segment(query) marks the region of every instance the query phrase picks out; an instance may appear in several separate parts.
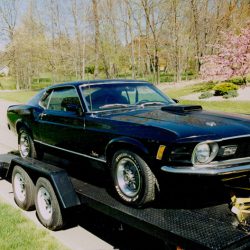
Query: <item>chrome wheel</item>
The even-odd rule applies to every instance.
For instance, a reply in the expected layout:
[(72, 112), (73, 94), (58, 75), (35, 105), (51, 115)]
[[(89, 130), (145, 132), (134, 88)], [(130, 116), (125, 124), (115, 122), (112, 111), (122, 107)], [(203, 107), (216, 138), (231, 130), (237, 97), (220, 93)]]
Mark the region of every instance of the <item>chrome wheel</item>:
[(26, 198), (26, 192), (25, 183), (24, 179), (22, 175), (18, 173), (16, 173), (14, 177), (13, 184), (13, 186), (15, 191), (16, 197), (20, 200), (18, 201), (24, 202)]
[(53, 211), (52, 207), (52, 203), (50, 195), (48, 191), (44, 187), (40, 187), (37, 194), (37, 202), (39, 211), (42, 217), (46, 220), (51, 220)]
[(116, 171), (117, 182), (121, 191), (127, 196), (130, 197), (134, 197), (139, 193), (141, 186), (141, 178), (138, 166), (130, 159), (128, 158), (123, 158), (118, 162), (117, 167), (117, 173)]
[(20, 147), (20, 153), (23, 158), (28, 157), (30, 152), (30, 148), (31, 148), (29, 135), (25, 134), (27, 133), (22, 133), (20, 136), (20, 143), (19, 141)]

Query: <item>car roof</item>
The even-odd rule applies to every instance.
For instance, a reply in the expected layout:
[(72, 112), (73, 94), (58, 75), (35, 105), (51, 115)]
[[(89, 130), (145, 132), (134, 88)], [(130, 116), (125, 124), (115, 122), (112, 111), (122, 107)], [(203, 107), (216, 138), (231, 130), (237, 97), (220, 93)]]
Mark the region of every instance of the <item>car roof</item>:
[(99, 79), (100, 80), (90, 80), (80, 81), (68, 82), (57, 84), (51, 85), (53, 86), (48, 87), (48, 89), (58, 87), (62, 87), (71, 85), (75, 86), (86, 85), (105, 84), (115, 84), (128, 83), (135, 84), (141, 83), (143, 84), (148, 83), (149, 85), (149, 82), (141, 80), (122, 79), (107, 79), (103, 80)]

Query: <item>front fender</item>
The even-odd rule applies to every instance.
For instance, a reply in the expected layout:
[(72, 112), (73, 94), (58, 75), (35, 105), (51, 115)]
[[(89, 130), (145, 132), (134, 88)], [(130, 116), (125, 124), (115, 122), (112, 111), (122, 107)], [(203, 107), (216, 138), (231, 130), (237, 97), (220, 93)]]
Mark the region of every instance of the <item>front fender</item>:
[(134, 151), (134, 152), (148, 157), (150, 154), (147, 148), (143, 143), (133, 138), (127, 137), (120, 137), (118, 138), (112, 139), (107, 145), (105, 149), (105, 155), (108, 163), (109, 162), (110, 162), (115, 151), (122, 149), (129, 149)]
[(26, 128), (32, 137), (33, 137), (32, 130), (28, 123), (29, 122), (27, 122), (24, 120), (20, 118), (20, 119), (17, 120), (15, 126), (15, 131), (18, 136), (18, 134), (21, 127), (22, 127)]

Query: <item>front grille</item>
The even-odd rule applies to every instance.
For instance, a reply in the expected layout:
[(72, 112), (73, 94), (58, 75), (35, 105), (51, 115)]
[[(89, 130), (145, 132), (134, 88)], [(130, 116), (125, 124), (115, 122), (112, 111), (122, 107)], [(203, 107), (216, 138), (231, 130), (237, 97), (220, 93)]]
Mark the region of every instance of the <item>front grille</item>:
[(194, 145), (190, 144), (185, 144), (187, 145), (179, 145), (176, 149), (174, 145), (174, 147), (170, 148), (164, 158), (164, 159), (166, 162), (166, 164), (170, 164), (173, 166), (184, 166), (191, 165), (191, 156), (193, 151)]
[(250, 142), (246, 143), (248, 142), (243, 142), (245, 143), (240, 143), (240, 146), (239, 144), (235, 155), (236, 159), (237, 158), (249, 157), (250, 155)]
[(237, 145), (237, 149), (234, 155), (227, 156), (219, 155), (217, 156), (215, 160), (216, 160), (235, 159), (240, 158), (250, 157), (250, 137), (246, 137), (242, 138), (225, 140), (221, 142), (218, 143), (220, 147), (233, 145)]

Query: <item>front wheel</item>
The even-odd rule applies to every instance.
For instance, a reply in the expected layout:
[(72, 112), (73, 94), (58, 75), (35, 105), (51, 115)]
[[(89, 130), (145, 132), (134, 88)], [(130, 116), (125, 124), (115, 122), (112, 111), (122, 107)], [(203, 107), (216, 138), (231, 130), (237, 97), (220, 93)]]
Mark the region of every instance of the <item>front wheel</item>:
[(111, 170), (115, 188), (115, 190), (121, 200), (125, 203), (133, 206), (140, 207), (154, 200), (155, 198), (155, 188), (156, 180), (154, 175), (150, 169), (145, 161), (138, 155), (132, 152), (124, 150), (120, 150), (114, 154)]

